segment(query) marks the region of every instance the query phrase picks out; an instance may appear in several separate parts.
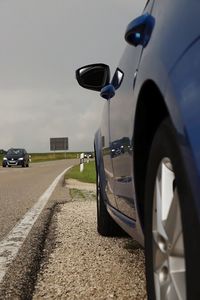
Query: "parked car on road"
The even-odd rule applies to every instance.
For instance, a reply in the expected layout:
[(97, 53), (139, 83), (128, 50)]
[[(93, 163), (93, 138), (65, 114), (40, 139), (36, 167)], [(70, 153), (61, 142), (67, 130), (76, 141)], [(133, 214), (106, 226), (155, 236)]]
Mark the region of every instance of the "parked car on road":
[(172, 2), (168, 0), (148, 0), (142, 15), (132, 21), (128, 26), (125, 34), (125, 38), (128, 44), (113, 77), (111, 79), (109, 66), (100, 63), (82, 67), (76, 71), (77, 80), (82, 87), (100, 92), (102, 97), (106, 99), (100, 127), (95, 136), (95, 148), (97, 179), (97, 227), (100, 234), (107, 236), (118, 234), (122, 228), (145, 247), (147, 288), (148, 298), (165, 300), (186, 299), (199, 300), (200, 296), (199, 274), (200, 268), (200, 126), (200, 23), (199, 15), (200, 9), (200, 1), (175, 0)]
[(4, 167), (19, 166), (25, 167), (29, 167), (29, 155), (25, 149), (16, 148), (12, 148), (8, 150), (6, 154), (3, 158), (2, 166)]

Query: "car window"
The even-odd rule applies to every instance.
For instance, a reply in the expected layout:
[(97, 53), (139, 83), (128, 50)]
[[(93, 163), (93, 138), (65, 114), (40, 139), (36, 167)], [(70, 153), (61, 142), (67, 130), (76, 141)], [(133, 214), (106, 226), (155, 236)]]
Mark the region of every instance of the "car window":
[(113, 85), (115, 89), (118, 89), (120, 86), (123, 80), (124, 74), (119, 68), (117, 68), (114, 74), (111, 84)]
[(23, 153), (21, 149), (12, 149), (8, 150), (7, 154), (12, 155), (17, 155), (21, 153)]

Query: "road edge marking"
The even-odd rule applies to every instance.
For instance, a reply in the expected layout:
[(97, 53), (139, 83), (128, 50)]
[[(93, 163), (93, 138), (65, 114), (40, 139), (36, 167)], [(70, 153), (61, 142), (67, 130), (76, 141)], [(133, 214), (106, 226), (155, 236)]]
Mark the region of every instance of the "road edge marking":
[(33, 226), (47, 203), (49, 199), (56, 187), (59, 181), (62, 177), (72, 166), (66, 168), (62, 173), (58, 175), (44, 193), (40, 196), (38, 200), (35, 204), (23, 217), (8, 234), (0, 243), (0, 284), (1, 284), (11, 264), (16, 257), (20, 249), (27, 237)]

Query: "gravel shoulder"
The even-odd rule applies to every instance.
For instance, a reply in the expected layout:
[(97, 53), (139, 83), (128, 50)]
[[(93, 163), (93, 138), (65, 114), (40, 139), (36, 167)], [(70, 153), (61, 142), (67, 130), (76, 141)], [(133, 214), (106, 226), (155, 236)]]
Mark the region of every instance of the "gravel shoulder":
[(144, 270), (144, 254), (139, 245), (130, 238), (106, 238), (99, 235), (96, 230), (96, 214), (95, 191), (95, 184), (90, 187), (84, 184), (80, 186), (80, 182), (67, 182), (67, 189), (70, 193), (70, 201), (64, 204), (60, 204), (53, 217), (45, 245), (43, 262), (41, 268), (35, 288), (33, 299), (87, 299), (146, 299), (145, 277)]

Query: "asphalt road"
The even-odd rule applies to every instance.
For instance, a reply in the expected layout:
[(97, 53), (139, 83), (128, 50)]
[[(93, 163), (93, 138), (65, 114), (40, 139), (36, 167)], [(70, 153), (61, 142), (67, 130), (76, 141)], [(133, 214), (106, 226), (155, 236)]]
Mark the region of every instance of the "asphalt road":
[[(58, 204), (67, 202), (68, 197), (66, 189), (62, 188), (63, 182), (63, 177), (58, 176), (68, 167), (78, 163), (78, 159), (74, 160), (65, 160), (31, 164), (30, 168), (0, 168), (0, 259), (1, 266), (0, 270), (0, 300), (11, 299), (31, 299), (38, 271), (40, 268), (40, 262), (43, 255), (44, 243), (51, 219)], [(48, 194), (47, 191), (50, 191), (48, 200), (31, 228), (31, 230), (25, 240), (20, 236), (24, 231), (25, 227), (19, 227), (22, 221), (24, 216), (30, 215), (33, 210), (38, 211), (32, 207), (37, 207), (37, 206), (44, 194)], [(56, 177), (60, 178), (54, 192), (52, 189), (53, 183)], [(16, 237), (12, 235), (13, 229), (16, 234), (15, 228), (18, 228)], [(21, 244), (19, 249), (15, 255), (16, 245)], [(3, 249), (5, 240), (7, 246)]]
[(41, 195), (45, 191), (55, 178), (57, 176), (65, 169), (76, 162), (77, 164), (77, 160), (62, 160), (60, 161), (55, 161), (42, 163), (38, 163), (30, 164), (30, 168), (20, 168), (16, 167), (8, 168), (0, 168), (0, 240), (9, 233), (9, 232), (15, 225), (36, 202)]

